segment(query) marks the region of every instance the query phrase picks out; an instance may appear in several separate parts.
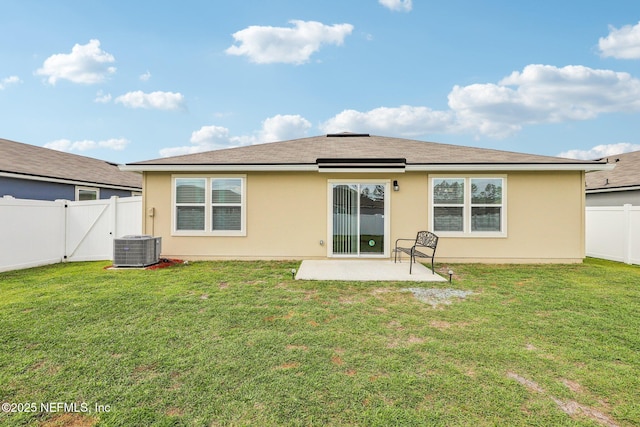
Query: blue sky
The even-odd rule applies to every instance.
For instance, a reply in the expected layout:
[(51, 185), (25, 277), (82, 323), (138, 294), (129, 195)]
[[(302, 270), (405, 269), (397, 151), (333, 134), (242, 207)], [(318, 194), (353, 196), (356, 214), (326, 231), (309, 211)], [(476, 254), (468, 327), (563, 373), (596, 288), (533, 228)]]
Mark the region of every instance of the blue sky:
[(577, 0), (522, 2), (510, 0), (463, 1), (391, 0), (183, 0), (179, 1), (61, 0), (4, 0), (0, 6), (0, 137), (122, 163), (222, 148), (347, 131), (538, 154), (590, 158), (640, 149), (640, 3), (636, 0), (583, 1)]

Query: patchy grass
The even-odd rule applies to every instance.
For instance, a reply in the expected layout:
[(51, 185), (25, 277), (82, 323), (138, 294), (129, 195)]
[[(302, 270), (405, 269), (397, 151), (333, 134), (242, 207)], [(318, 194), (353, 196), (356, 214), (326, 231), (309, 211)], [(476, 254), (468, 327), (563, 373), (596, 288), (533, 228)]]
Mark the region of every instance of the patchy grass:
[(399, 282), (304, 282), (291, 280), (292, 262), (200, 262), (157, 270), (104, 271), (105, 263), (73, 263), (0, 274), (0, 403), (12, 403), (23, 412), (0, 412), (0, 425), (67, 426), (113, 426), (334, 425), (371, 426), (478, 425), (640, 426), (640, 268), (605, 261), (589, 260), (583, 265), (505, 266), (453, 265), (454, 282), (427, 285), (474, 292), (465, 298), (435, 308), (418, 300)]

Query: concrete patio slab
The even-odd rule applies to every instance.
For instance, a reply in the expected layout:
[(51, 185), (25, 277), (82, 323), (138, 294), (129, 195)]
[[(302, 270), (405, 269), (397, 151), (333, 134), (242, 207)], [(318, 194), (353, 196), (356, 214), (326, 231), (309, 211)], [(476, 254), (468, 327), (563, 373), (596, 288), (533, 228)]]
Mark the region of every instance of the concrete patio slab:
[(383, 281), (440, 282), (448, 280), (437, 274), (433, 274), (430, 269), (419, 263), (414, 263), (411, 275), (408, 262), (397, 263), (387, 260), (304, 260), (300, 266), (295, 277), (298, 280), (372, 281)]

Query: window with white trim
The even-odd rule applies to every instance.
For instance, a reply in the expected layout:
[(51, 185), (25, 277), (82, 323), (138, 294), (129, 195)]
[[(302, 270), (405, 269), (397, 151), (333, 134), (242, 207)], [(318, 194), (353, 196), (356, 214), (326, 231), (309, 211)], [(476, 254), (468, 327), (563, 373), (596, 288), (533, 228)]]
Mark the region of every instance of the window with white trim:
[(242, 178), (215, 178), (211, 180), (211, 202), (212, 206), (211, 223), (211, 227), (213, 231), (217, 231), (224, 230), (229, 231), (233, 230), (238, 231), (242, 229)]
[(500, 177), (433, 177), (431, 181), (431, 228), (437, 234), (455, 236), (476, 236), (499, 237), (506, 236), (505, 205), (504, 201), (506, 178)]
[(245, 226), (246, 221), (245, 196), (245, 176), (229, 176), (208, 178), (194, 177), (175, 177), (173, 186), (174, 200), (174, 233), (188, 235), (209, 235), (242, 236), (246, 235)]
[(97, 200), (100, 198), (100, 192), (99, 188), (91, 187), (84, 187), (76, 186), (75, 191), (75, 197), (76, 201), (80, 201)]
[(465, 182), (464, 178), (434, 178), (432, 195), (433, 199), (433, 228), (434, 232), (444, 231), (463, 232), (464, 227)]
[(175, 231), (205, 231), (206, 197), (206, 179), (202, 178), (176, 178), (175, 183)]

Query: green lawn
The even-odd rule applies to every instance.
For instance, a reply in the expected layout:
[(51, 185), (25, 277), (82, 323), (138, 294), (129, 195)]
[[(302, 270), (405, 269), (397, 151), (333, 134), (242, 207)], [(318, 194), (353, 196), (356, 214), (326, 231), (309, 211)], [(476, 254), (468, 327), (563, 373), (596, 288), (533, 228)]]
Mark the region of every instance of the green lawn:
[(456, 426), (640, 426), (640, 267), (589, 259), (582, 265), (491, 266), (483, 265), (453, 265), (454, 282), (418, 285), (472, 291), (474, 295), (434, 308), (401, 289), (417, 284), (394, 282), (305, 282), (292, 280), (290, 270), (299, 266), (294, 262), (200, 262), (158, 270), (105, 271), (106, 262), (66, 264), (0, 274), (0, 402), (15, 404), (2, 407), (22, 412), (0, 412), (0, 425), (87, 426), (221, 426), (225, 425)]

